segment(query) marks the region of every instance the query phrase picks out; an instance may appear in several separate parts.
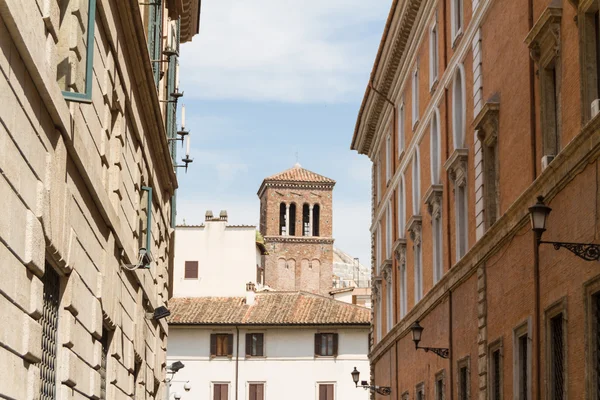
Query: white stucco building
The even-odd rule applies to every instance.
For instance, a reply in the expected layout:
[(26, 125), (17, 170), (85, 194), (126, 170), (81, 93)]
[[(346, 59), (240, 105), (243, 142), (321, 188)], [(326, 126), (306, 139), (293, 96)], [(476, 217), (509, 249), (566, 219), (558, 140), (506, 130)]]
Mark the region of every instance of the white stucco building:
[[(173, 298), (169, 304), (171, 311), (168, 357), (168, 362), (181, 361), (186, 366), (177, 374), (171, 390), (182, 394), (183, 398), (222, 400), (246, 399), (251, 400), (277, 399), (294, 400), (368, 400), (368, 392), (354, 386), (350, 374), (355, 366), (363, 373), (363, 379), (368, 379), (369, 366), (367, 357), (370, 310), (318, 295), (304, 292), (252, 292), (246, 297)], [(188, 394), (183, 391), (183, 385), (188, 380), (193, 388)]]
[(221, 211), (220, 216), (214, 217), (212, 211), (207, 211), (204, 225), (176, 226), (176, 232), (175, 253), (173, 281), (173, 297), (224, 296), (244, 295), (246, 282), (256, 282), (258, 265), (261, 259), (261, 250), (256, 237), (256, 225), (227, 225), (227, 211)]
[[(366, 400), (369, 396), (364, 390), (355, 388), (350, 374), (355, 366), (363, 373), (363, 379), (368, 379), (369, 366), (367, 357), (370, 309), (304, 291), (277, 291), (261, 285), (264, 271), (261, 261), (266, 249), (254, 226), (227, 226), (227, 213), (222, 211), (217, 218), (207, 211), (204, 225), (197, 226), (177, 226), (176, 231), (175, 256), (173, 280), (173, 297), (170, 301), (168, 365), (180, 360), (185, 366), (174, 377), (170, 393), (179, 392), (184, 399), (237, 400), (282, 400)], [(188, 380), (192, 387), (190, 392), (184, 392), (184, 384)]]

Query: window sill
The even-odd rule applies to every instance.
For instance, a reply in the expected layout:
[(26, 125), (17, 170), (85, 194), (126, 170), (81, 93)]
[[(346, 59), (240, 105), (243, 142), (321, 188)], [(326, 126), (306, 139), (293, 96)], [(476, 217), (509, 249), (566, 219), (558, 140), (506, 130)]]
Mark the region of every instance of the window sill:
[(245, 360), (264, 360), (268, 357), (264, 356), (251, 356), (247, 355), (246, 357), (245, 355)]
[(316, 355), (313, 357), (316, 359), (332, 359), (332, 360), (337, 358), (337, 356), (332, 356), (334, 355), (330, 356)]
[(218, 360), (229, 361), (233, 359), (233, 356), (217, 356), (211, 355), (209, 359), (212, 361), (213, 360)]

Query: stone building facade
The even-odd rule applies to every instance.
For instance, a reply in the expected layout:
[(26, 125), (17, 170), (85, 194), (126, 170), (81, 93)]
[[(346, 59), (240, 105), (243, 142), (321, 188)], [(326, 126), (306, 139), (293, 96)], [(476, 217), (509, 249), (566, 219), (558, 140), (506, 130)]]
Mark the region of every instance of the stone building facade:
[[(597, 115), (599, 71), (598, 3), (582, 1), (450, 0), (394, 0), (359, 114), (351, 147), (373, 161), (372, 238), (373, 325), (370, 355), (372, 379), (376, 384), (392, 387), (391, 399), (437, 399), (595, 399), (600, 397), (599, 373), (600, 273), (595, 262), (586, 261), (566, 249), (537, 243), (529, 223), (529, 209), (541, 194), (552, 210), (542, 239), (561, 242), (595, 243), (600, 233), (598, 183), (600, 144), (600, 119)], [(449, 349), (448, 359), (414, 348), (411, 326), (417, 320), (424, 329), (420, 345)]]
[(172, 257), (174, 205), (172, 201), (177, 186), (174, 144), (170, 139), (176, 137), (177, 64), (179, 44), (190, 40), (199, 30), (200, 0), (167, 0), (160, 2), (141, 2), (130, 0), (0, 0), (0, 196), (3, 210), (0, 223), (0, 308), (3, 321), (0, 338), (0, 397), (16, 399), (163, 399), (166, 362), (167, 322), (154, 316), (154, 310), (166, 305)]
[(335, 181), (331, 179), (307, 170), (297, 164), (292, 168), (264, 179), (258, 192), (260, 203), (260, 232), (263, 236), (268, 253), (264, 260), (265, 275), (264, 284), (278, 290), (302, 290), (327, 296), (332, 287), (333, 272), (332, 201), (332, 194)]

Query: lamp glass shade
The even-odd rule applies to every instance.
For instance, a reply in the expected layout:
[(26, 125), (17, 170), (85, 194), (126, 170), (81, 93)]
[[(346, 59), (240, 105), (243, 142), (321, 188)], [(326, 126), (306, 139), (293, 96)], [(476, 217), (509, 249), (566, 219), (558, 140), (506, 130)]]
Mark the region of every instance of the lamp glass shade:
[(529, 208), (530, 217), (531, 225), (532, 230), (538, 232), (542, 232), (546, 230), (546, 224), (547, 218), (552, 209), (544, 204), (543, 196), (539, 196), (537, 203)]
[(356, 368), (355, 366), (354, 369), (351, 373), (352, 377), (352, 378), (356, 386), (358, 384), (360, 373)]
[(421, 340), (422, 332), (424, 328), (420, 326), (419, 321), (415, 321), (411, 326), (412, 336), (413, 336), (413, 340), (417, 345)]

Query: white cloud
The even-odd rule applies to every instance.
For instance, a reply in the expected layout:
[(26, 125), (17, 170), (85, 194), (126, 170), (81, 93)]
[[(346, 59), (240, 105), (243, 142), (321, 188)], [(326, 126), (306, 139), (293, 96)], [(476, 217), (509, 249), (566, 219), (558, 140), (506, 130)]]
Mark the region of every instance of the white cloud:
[[(236, 99), (262, 101), (312, 102), (316, 101), (335, 102), (354, 101), (362, 95), (374, 57), (383, 26), (381, 22), (389, 10), (391, 0), (307, 0), (300, 2), (296, 0), (203, 0), (200, 34), (182, 48), (182, 86), (186, 91), (186, 96), (214, 99)], [(372, 22), (376, 22), (377, 29), (368, 26)]]

